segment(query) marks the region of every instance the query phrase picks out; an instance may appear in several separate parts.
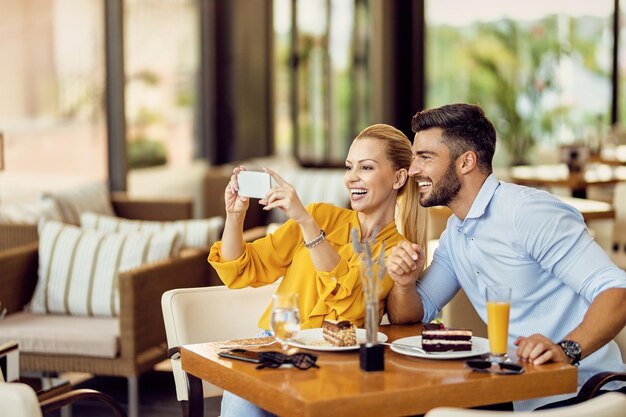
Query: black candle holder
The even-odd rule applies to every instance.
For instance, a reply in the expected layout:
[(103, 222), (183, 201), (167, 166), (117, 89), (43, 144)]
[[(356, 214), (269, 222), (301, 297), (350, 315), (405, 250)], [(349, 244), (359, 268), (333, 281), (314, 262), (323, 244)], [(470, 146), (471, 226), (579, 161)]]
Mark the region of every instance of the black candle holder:
[(364, 371), (370, 372), (371, 371), (384, 371), (384, 346), (380, 344), (375, 344), (371, 345), (365, 344), (361, 344), (359, 353), (360, 359), (360, 368)]

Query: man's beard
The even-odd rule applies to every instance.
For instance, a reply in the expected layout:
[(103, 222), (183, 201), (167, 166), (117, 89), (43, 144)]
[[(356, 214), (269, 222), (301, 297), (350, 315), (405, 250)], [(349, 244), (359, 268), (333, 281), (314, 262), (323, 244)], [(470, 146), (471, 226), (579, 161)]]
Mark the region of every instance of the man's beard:
[(461, 187), (460, 180), (455, 170), (454, 162), (451, 162), (445, 174), (438, 182), (435, 188), (434, 183), (431, 187), (430, 197), (420, 197), (420, 203), (423, 207), (442, 206), (446, 206), (455, 199), (459, 192)]

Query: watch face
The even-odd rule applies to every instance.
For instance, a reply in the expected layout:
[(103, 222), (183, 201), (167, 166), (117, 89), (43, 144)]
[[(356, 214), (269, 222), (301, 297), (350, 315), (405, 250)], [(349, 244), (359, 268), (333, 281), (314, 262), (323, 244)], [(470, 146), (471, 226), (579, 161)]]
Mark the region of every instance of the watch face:
[(581, 347), (580, 346), (577, 342), (568, 340), (566, 340), (561, 343), (562, 347), (568, 356), (571, 356), (580, 355), (581, 351)]

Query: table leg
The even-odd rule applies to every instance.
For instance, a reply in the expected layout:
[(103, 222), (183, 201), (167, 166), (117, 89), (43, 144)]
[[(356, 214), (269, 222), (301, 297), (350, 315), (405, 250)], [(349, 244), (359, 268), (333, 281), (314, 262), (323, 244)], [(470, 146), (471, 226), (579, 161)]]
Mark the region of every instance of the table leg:
[(192, 375), (187, 373), (188, 382), (189, 386), (188, 399), (189, 413), (189, 417), (204, 417), (204, 405), (202, 380)]

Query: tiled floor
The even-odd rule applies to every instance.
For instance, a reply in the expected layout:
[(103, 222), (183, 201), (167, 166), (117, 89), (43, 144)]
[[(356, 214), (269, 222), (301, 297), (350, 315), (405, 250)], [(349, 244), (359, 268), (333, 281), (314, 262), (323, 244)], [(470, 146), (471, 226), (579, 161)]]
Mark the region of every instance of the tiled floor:
[[(171, 372), (165, 371), (153, 371), (143, 375), (140, 379), (140, 417), (178, 417), (182, 416), (181, 408), (176, 398), (174, 382)], [(101, 391), (110, 395), (114, 398), (127, 410), (127, 386), (125, 378), (105, 377), (95, 377), (78, 384), (75, 388), (89, 388)], [(100, 402), (92, 400), (84, 400), (72, 405), (72, 417), (109, 417), (113, 414), (107, 406)], [(205, 398), (205, 417), (219, 416), (221, 397)], [(60, 412), (46, 414), (46, 417), (60, 417)]]

